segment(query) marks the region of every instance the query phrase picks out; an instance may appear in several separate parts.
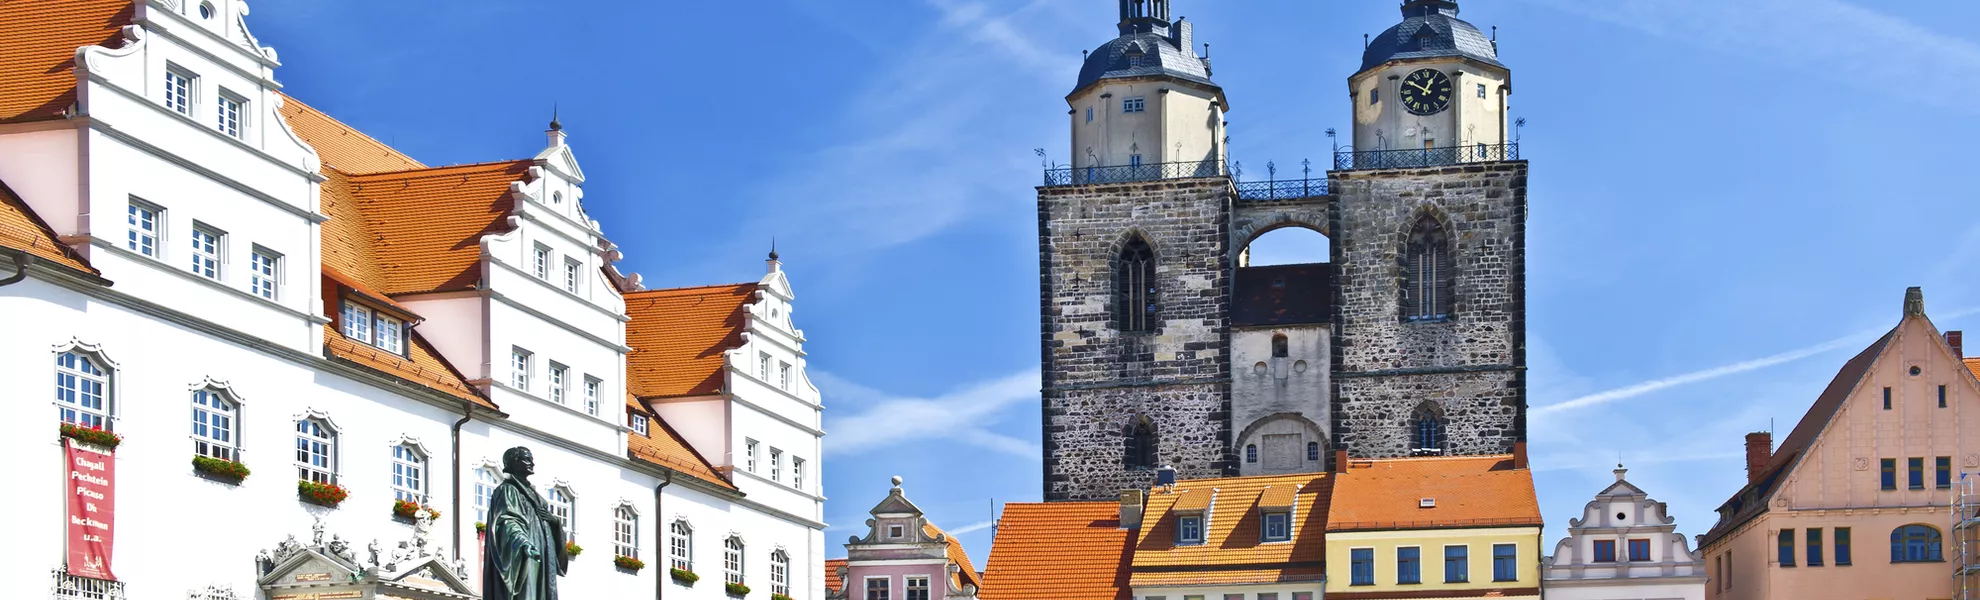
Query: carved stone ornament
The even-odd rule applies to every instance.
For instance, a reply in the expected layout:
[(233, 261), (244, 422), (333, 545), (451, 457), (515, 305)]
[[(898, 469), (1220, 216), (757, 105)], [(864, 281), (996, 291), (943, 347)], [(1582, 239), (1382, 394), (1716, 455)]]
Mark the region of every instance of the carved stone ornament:
[(1866, 457), (1856, 457), (1852, 459), (1853, 469), (1857, 471), (1867, 471), (1870, 467), (1870, 460)]

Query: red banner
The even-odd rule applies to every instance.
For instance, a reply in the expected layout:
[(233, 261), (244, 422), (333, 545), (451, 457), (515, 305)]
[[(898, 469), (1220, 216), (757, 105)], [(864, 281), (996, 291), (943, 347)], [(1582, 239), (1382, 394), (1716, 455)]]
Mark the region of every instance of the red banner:
[(116, 580), (110, 566), (112, 552), (114, 517), (114, 458), (110, 451), (81, 444), (73, 439), (66, 439), (65, 469), (68, 482), (67, 568), (70, 575), (105, 580)]

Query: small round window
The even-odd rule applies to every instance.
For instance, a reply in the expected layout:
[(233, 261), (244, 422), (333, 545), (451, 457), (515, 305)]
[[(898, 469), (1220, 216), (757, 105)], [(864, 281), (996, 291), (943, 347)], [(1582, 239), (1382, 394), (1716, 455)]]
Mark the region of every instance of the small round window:
[(1921, 375), (1921, 368), (1917, 366), (1912, 366), (1909, 370), (1909, 374), (1913, 376)]
[(213, 15), (214, 9), (210, 3), (202, 3), (197, 10), (201, 19), (210, 19)]

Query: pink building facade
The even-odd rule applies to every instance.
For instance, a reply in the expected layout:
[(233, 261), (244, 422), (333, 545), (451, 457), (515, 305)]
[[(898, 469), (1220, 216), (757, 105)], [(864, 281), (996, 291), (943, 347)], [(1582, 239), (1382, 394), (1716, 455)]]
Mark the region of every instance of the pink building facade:
[(1963, 356), (1960, 332), (1940, 333), (1925, 314), (1921, 290), (1908, 289), (1899, 325), (1846, 363), (1777, 450), (1771, 450), (1771, 433), (1748, 436), (1748, 484), (1719, 508), (1719, 522), (1699, 542), (1708, 572), (1708, 600), (1849, 599), (1929, 600), (1953, 597), (1950, 497), (1962, 473), (1980, 471), (1980, 384)]
[(981, 580), (964, 551), (960, 541), (928, 521), (922, 511), (904, 496), (900, 477), (894, 477), (889, 495), (871, 510), (868, 535), (851, 537), (846, 544), (847, 556), (843, 561), (836, 559), (827, 564), (837, 572), (826, 574), (828, 600), (976, 600)]

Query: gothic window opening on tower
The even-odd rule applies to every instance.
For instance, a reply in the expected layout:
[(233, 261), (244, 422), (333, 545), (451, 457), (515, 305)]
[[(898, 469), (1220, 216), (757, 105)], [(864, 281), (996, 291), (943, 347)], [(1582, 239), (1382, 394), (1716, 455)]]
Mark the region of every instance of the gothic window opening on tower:
[(1451, 317), (1453, 306), (1453, 259), (1448, 236), (1441, 225), (1432, 216), (1424, 215), (1418, 219), (1411, 232), (1405, 254), (1403, 296), (1403, 318), (1408, 321), (1446, 320)]
[(1117, 266), (1117, 289), (1116, 309), (1119, 330), (1126, 332), (1139, 332), (1152, 331), (1158, 310), (1157, 299), (1155, 259), (1153, 252), (1146, 241), (1137, 236), (1131, 240), (1121, 252)]

